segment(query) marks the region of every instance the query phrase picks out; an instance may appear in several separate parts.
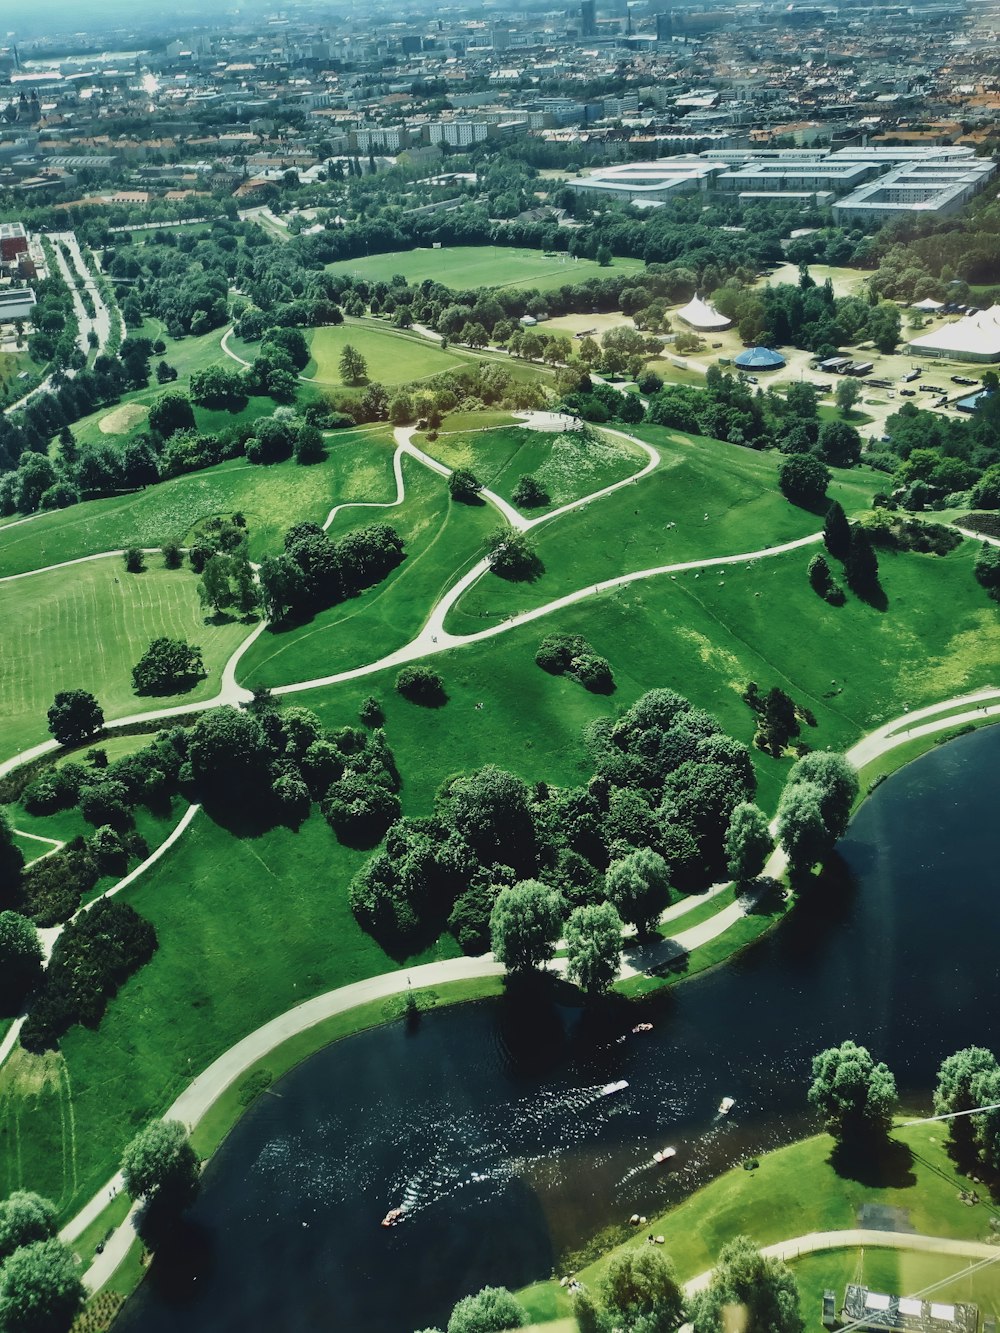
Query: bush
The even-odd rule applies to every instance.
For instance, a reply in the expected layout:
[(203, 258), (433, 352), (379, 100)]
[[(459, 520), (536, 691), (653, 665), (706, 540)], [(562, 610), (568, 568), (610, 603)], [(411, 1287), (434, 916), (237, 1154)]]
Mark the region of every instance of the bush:
[(395, 685), (397, 692), (410, 701), (426, 706), (438, 706), (446, 701), (443, 681), (440, 675), (430, 668), (422, 666), (409, 666), (401, 669), (396, 678)]
[(48, 928), (66, 921), (78, 908), (82, 897), (93, 889), (100, 876), (99, 870), (83, 839), (78, 837), (64, 849), (38, 862), (27, 870), (21, 883), (25, 910), (39, 927)]
[(41, 989), (21, 1032), (21, 1043), (27, 1050), (38, 1053), (55, 1045), (59, 1038), (76, 1023), (97, 1027), (108, 1002), (127, 978), (150, 959), (158, 944), (154, 928), (129, 905), (114, 899), (103, 899), (75, 920), (67, 924), (55, 945)]
[(543, 485), (534, 477), (530, 475), (522, 475), (512, 493), (512, 500), (515, 505), (524, 508), (531, 508), (544, 506), (550, 503), (550, 495)]

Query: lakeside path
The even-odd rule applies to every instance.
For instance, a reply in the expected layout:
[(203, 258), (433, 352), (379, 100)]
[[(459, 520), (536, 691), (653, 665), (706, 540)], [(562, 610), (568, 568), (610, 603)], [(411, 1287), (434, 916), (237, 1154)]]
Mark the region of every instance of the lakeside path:
[[(869, 1248), (888, 1248), (980, 1260), (1000, 1260), (1000, 1247), (984, 1242), (907, 1233), (861, 1229), (847, 1229), (839, 1231), (814, 1232), (761, 1247), (761, 1255), (787, 1262), (807, 1254), (840, 1249)], [(685, 1294), (690, 1296), (706, 1289), (715, 1270), (708, 1270), (682, 1284)]]

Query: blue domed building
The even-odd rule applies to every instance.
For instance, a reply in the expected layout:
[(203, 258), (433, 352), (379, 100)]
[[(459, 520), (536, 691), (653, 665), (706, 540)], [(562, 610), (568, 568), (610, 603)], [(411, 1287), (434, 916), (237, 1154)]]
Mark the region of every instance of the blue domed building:
[(781, 355), (772, 349), (758, 346), (747, 349), (734, 358), (735, 366), (743, 370), (754, 370), (765, 371), (776, 370), (786, 365), (785, 360)]

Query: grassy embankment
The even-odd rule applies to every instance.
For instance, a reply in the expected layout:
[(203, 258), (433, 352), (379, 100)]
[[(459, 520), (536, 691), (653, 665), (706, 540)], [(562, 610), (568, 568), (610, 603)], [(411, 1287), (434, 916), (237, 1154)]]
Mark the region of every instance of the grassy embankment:
[[(682, 1281), (711, 1268), (724, 1243), (743, 1233), (762, 1246), (814, 1232), (858, 1228), (858, 1209), (870, 1203), (902, 1209), (912, 1229), (921, 1234), (984, 1241), (992, 1236), (989, 1219), (997, 1210), (989, 1204), (969, 1208), (959, 1196), (969, 1183), (957, 1170), (947, 1150), (947, 1136), (940, 1125), (925, 1124), (895, 1129), (890, 1149), (880, 1163), (853, 1163), (834, 1150), (833, 1140), (824, 1133), (763, 1155), (756, 1170), (735, 1167), (641, 1229), (643, 1233), (612, 1249), (576, 1274), (591, 1289), (600, 1281), (613, 1255), (627, 1248), (642, 1248), (647, 1233), (665, 1236), (664, 1252), (672, 1257)], [(905, 1292), (919, 1288), (930, 1265), (905, 1252), (881, 1266), (878, 1277), (904, 1285), (885, 1289)], [(525, 1294), (530, 1312), (537, 1318), (568, 1313), (568, 1299), (555, 1281), (529, 1287)], [(796, 1263), (805, 1297), (818, 1305), (817, 1277), (825, 1284), (834, 1256), (816, 1256)], [(955, 1272), (964, 1267), (962, 1260), (946, 1260), (946, 1271)], [(844, 1251), (834, 1262), (842, 1272)], [(840, 1277), (838, 1295), (842, 1296), (844, 1278)], [(865, 1251), (866, 1265), (873, 1251)]]

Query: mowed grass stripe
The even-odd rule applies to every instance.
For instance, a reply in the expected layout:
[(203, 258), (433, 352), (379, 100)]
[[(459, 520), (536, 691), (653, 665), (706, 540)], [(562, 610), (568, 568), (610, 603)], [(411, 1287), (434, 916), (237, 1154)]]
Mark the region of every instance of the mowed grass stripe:
[[(121, 560), (107, 559), (40, 574), (0, 586), (0, 621), (17, 629), (0, 661), (0, 721), (10, 754), (47, 738), (46, 712), (56, 691), (80, 688), (96, 693), (109, 719), (171, 703), (208, 698), (217, 691), (223, 664), (250, 630), (238, 622), (207, 623), (197, 598), (197, 581), (192, 572), (150, 568), (141, 575), (126, 575)], [(139, 699), (132, 691), (130, 671), (152, 638), (162, 635), (183, 638), (201, 647), (209, 677), (186, 695), (163, 699)]]

